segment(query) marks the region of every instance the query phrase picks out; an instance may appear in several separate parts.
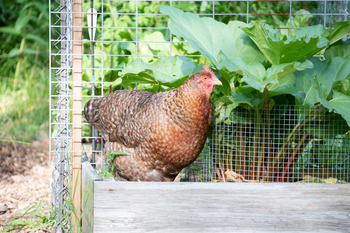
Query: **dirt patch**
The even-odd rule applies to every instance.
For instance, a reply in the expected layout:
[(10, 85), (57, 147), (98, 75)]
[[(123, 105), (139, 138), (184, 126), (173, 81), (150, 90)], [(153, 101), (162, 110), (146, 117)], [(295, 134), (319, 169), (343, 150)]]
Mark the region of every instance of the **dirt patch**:
[[(23, 213), (23, 210), (28, 208), (28, 206), (33, 206), (32, 211), (39, 206), (39, 203), (43, 203), (43, 210), (39, 213), (48, 217), (51, 201), (50, 197), (51, 193), (50, 181), (51, 173), (51, 168), (49, 164), (49, 154), (48, 141), (35, 141), (30, 145), (26, 145), (7, 142), (0, 142), (0, 232), (4, 226), (8, 226), (10, 222), (17, 213)], [(30, 232), (29, 226), (26, 226), (21, 229), (17, 228), (11, 232)], [(25, 220), (29, 219), (31, 216), (19, 214), (17, 218)], [(34, 232), (51, 232), (49, 228), (40, 230)]]

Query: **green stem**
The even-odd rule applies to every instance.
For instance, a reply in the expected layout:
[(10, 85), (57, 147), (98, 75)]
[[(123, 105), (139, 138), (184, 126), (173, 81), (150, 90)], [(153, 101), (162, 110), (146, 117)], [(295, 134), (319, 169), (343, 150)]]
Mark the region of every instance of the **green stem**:
[(260, 107), (256, 106), (254, 107), (255, 111), (256, 120), (254, 137), (253, 150), (253, 157), (251, 167), (251, 179), (254, 180), (258, 179), (259, 176), (257, 172), (257, 167), (256, 167), (258, 160), (258, 154), (259, 156), (258, 149), (258, 145), (260, 130), (260, 115), (259, 108)]
[(37, 63), (39, 52), (39, 45), (37, 45), (36, 48), (35, 62), (33, 68), (32, 66), (31, 72), (29, 78), (30, 76), (30, 80), (32, 80), (35, 74), (35, 70), (36, 70)]
[(266, 176), (262, 176), (263, 169), (264, 169), (263, 165), (263, 161), (265, 153), (264, 143), (266, 134), (265, 129), (266, 131), (265, 121), (262, 121), (259, 113), (259, 125), (261, 133), (260, 143), (260, 147), (258, 159), (257, 174), (257, 180), (261, 180), (266, 181)]
[[(215, 155), (212, 157), (214, 166), (215, 166), (215, 170), (219, 181), (222, 182), (223, 182), (223, 179), (221, 175), (218, 167), (217, 166), (218, 164), (220, 168), (220, 150), (219, 143), (214, 143), (218, 157), (219, 161), (219, 165), (216, 160)], [(217, 140), (213, 140), (216, 142), (217, 142)]]
[(235, 171), (240, 174), (245, 178), (247, 178), (248, 170), (247, 172), (245, 157), (245, 146), (243, 134), (242, 129), (242, 125), (240, 124), (238, 124), (237, 134), (239, 141), (239, 157), (240, 158), (236, 159), (236, 163), (239, 162), (240, 172)]
[[(262, 177), (263, 168), (263, 164), (264, 152), (264, 148), (262, 147), (260, 147), (258, 160), (257, 173), (257, 180), (261, 180), (265, 181), (265, 177), (263, 175)], [(264, 138), (264, 136), (261, 137)], [(263, 129), (262, 130), (263, 132)], [(262, 140), (263, 142), (263, 139)]]
[(313, 137), (307, 133), (305, 133), (296, 146), (293, 150), (293, 151), (290, 155), (286, 164), (283, 169), (281, 176), (278, 178), (278, 182), (288, 182), (292, 174), (292, 172), (294, 165), (297, 161), (299, 157), (302, 153), (304, 149), (311, 140)]
[(264, 143), (264, 148), (266, 148), (267, 156), (268, 157), (267, 161), (267, 180), (271, 182), (273, 181), (273, 156), (271, 150), (271, 144), (270, 125), (270, 111), (269, 106), (268, 91), (266, 87), (264, 88), (265, 102), (264, 100), (265, 115), (265, 128), (266, 126), (265, 133), (266, 135)]
[(233, 78), (233, 81), (230, 82), (230, 86), (231, 92), (232, 94), (236, 93), (235, 88), (234, 80), (237, 78)]
[(15, 91), (17, 89), (17, 85), (19, 77), (21, 70), (23, 58), (23, 54), (25, 46), (26, 40), (26, 33), (22, 39), (20, 47), (20, 55), (21, 53), (20, 57), (19, 62), (18, 62), (16, 67), (14, 83), (13, 90)]
[(278, 152), (277, 156), (274, 159), (275, 168), (278, 169), (279, 165), (282, 161), (283, 158), (287, 151), (287, 150), (290, 146), (290, 145), (296, 136), (305, 125), (311, 118), (313, 116), (324, 106), (320, 105), (308, 114), (303, 121), (296, 125), (292, 131), (288, 136), (285, 142), (282, 146)]

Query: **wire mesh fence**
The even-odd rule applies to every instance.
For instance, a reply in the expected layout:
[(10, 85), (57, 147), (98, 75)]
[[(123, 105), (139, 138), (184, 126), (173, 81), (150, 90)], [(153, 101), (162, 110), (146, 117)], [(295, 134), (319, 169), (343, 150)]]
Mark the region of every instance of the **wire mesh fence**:
[(242, 108), (237, 108), (229, 118), (224, 117), (225, 108), (221, 110), (214, 124), (211, 135), (208, 140), (208, 147), (199, 158), (183, 175), (183, 180), (212, 182), (288, 182), (345, 183), (350, 181), (350, 140), (348, 136), (349, 127), (344, 119), (339, 115), (332, 113), (321, 107), (314, 108), (299, 106), (275, 105), (268, 114), (268, 119), (264, 110), (255, 111)]
[[(210, 17), (225, 24), (234, 19), (248, 23), (254, 20), (265, 20), (274, 27), (288, 30), (297, 29), (289, 25), (290, 17), (312, 15), (308, 20), (308, 26), (319, 24), (329, 27), (338, 21), (349, 19), (349, 1), (323, 1), (319, 0), (307, 1), (253, 1), (249, 0), (227, 1), (217, 0), (189, 1), (101, 0), (81, 1), (82, 12), (73, 12), (73, 0), (50, 0), (50, 103), (50, 159), (55, 166), (52, 176), (53, 204), (58, 210), (58, 222), (55, 228), (58, 232), (69, 232), (71, 226), (67, 217), (72, 213), (69, 207), (72, 183), (70, 175), (73, 152), (86, 154), (90, 160), (93, 154), (96, 158), (93, 163), (99, 171), (105, 164), (103, 152), (103, 138), (99, 135), (91, 135), (91, 128), (86, 121), (72, 123), (73, 112), (84, 109), (74, 109), (72, 104), (74, 97), (71, 87), (78, 83), (71, 78), (74, 71), (81, 72), (82, 106), (91, 98), (99, 98), (124, 87), (119, 84), (120, 70), (136, 57), (146, 62), (152, 62), (161, 57), (178, 56), (187, 57), (196, 63), (201, 62), (201, 54), (194, 50), (186, 41), (171, 34), (167, 24), (169, 17), (160, 13), (159, 6), (164, 5), (170, 6), (205, 17)], [(255, 111), (239, 107), (233, 111), (229, 118), (223, 116), (224, 109), (217, 111), (216, 119), (203, 152), (194, 163), (181, 174), (182, 181), (191, 181), (278, 182), (305, 182), (309, 181), (322, 182), (331, 182), (330, 178), (336, 178), (338, 182), (349, 182), (349, 154), (348, 125), (337, 115), (332, 114), (323, 109), (310, 109), (300, 106), (284, 106), (276, 105), (271, 110), (268, 118), (262, 109), (257, 116)], [(83, 40), (73, 40), (72, 33), (77, 28), (82, 29)], [(141, 83), (132, 83), (127, 88), (149, 90), (148, 86)], [(73, 56), (81, 56), (82, 66), (77, 68), (72, 66)], [(82, 151), (73, 151), (72, 141), (84, 142)], [(83, 17), (83, 25), (73, 25), (73, 18), (78, 15)], [(73, 43), (82, 43), (82, 49), (79, 53), (72, 51)], [(82, 135), (73, 135), (72, 131), (77, 124), (82, 128)], [(88, 25), (89, 17), (96, 24), (93, 28)], [(87, 12), (92, 7), (97, 11), (93, 14)]]
[(54, 168), (52, 174), (52, 204), (57, 210), (57, 224), (55, 228), (58, 232), (62, 232), (62, 229), (70, 230), (70, 219), (71, 209), (69, 206), (70, 197), (69, 193), (71, 184), (69, 174), (70, 161), (69, 157), (70, 151), (70, 116), (70, 99), (71, 97), (69, 85), (72, 55), (71, 51), (72, 1), (61, 1), (51, 7), (55, 13), (50, 16), (50, 34), (51, 38), (50, 45), (50, 56), (51, 76), (50, 83), (54, 83), (50, 89), (50, 136), (52, 140), (50, 140), (50, 160), (54, 163)]

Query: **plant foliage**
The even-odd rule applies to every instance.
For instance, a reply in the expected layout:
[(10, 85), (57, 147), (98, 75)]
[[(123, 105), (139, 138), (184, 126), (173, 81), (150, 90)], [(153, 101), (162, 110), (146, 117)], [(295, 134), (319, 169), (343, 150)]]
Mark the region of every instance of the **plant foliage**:
[[(350, 33), (350, 21), (339, 22), (327, 30), (321, 25), (311, 26), (292, 31), (290, 35), (286, 36), (286, 31), (277, 29), (263, 21), (254, 21), (249, 24), (233, 21), (226, 24), (218, 22), (211, 18), (202, 18), (196, 15), (166, 6), (160, 6), (161, 12), (170, 16), (169, 27), (172, 33), (186, 40), (194, 49), (199, 51), (211, 64), (221, 77), (224, 86), (220, 90), (222, 96), (219, 100), (218, 107), (226, 105), (224, 124), (235, 124), (237, 129), (235, 134), (239, 143), (236, 148), (236, 171), (242, 171), (244, 176), (259, 180), (272, 181), (289, 181), (294, 165), (312, 139), (316, 137), (309, 128), (305, 131), (304, 127), (316, 119), (324, 120), (337, 115), (328, 115), (324, 109), (338, 113), (350, 126), (350, 115), (348, 87), (350, 77), (349, 60), (349, 46), (337, 42)], [(305, 105), (318, 107), (302, 119), (296, 120), (294, 128), (285, 139), (275, 154), (272, 150), (272, 144), (275, 139), (271, 131), (275, 119), (270, 118), (270, 113), (277, 101), (283, 100), (285, 104), (301, 103)], [(252, 157), (247, 154), (241, 127), (255, 121), (257, 125), (264, 125), (256, 129), (253, 138), (261, 138), (252, 143), (255, 151)], [(305, 22), (311, 17), (293, 17), (290, 21), (291, 25), (307, 26)], [(228, 117), (232, 114), (240, 114), (247, 121), (231, 122)], [(224, 144), (220, 136), (216, 135), (213, 141), (213, 146)], [(350, 130), (348, 126), (336, 132), (342, 136)], [(311, 57), (318, 54), (324, 54), (323, 58)], [(291, 101), (288, 95), (294, 96), (295, 100)], [(223, 149), (217, 148), (216, 154)], [(259, 137), (260, 133), (265, 136)], [(247, 168), (250, 163), (251, 169)], [(257, 148), (266, 148), (261, 150)]]
[(49, 24), (48, 1), (38, 0), (20, 0), (16, 1), (1, 1), (0, 6), (1, 10), (0, 25), (0, 59), (0, 121), (1, 129), (0, 138), (15, 138), (21, 140), (27, 140), (39, 138), (39, 131), (46, 131), (48, 127), (49, 104), (48, 73), (48, 30)]

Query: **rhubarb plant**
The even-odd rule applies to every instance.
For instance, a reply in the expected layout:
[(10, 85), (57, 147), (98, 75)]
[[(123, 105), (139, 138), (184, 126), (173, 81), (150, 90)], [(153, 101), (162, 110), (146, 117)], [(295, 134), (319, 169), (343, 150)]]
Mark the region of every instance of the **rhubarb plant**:
[[(189, 43), (183, 47), (189, 50), (188, 54), (198, 51), (205, 59), (191, 59), (179, 56), (164, 58), (145, 59), (137, 58), (125, 65), (117, 80), (118, 84), (127, 85), (134, 82), (151, 84), (151, 91), (161, 91), (178, 87), (190, 75), (199, 71), (204, 63), (212, 68), (224, 86), (218, 86), (212, 96), (216, 107), (216, 127), (234, 126), (235, 131), (228, 135), (212, 135), (210, 140), (215, 154), (221, 154), (223, 159), (216, 160), (218, 177), (225, 182), (225, 173), (234, 170), (246, 180), (265, 181), (290, 181), (293, 168), (306, 147), (318, 137), (319, 128), (313, 122), (320, 122), (327, 128), (334, 127), (333, 135), (348, 135), (350, 122), (350, 45), (341, 43), (341, 39), (350, 34), (350, 21), (339, 22), (327, 29), (321, 25), (307, 26), (307, 21), (312, 16), (300, 11), (303, 15), (293, 17), (285, 26), (302, 27), (298, 30), (276, 29), (262, 21), (254, 21), (249, 24), (238, 21), (232, 21), (226, 24), (167, 6), (160, 6), (160, 11), (169, 17), (168, 26), (176, 41), (183, 39)], [(298, 119), (289, 119), (295, 127), (281, 139), (274, 133), (276, 122), (285, 114), (291, 114), (289, 111), (298, 112)], [(246, 125), (254, 125), (254, 130), (247, 135), (243, 131)], [(304, 112), (299, 111), (299, 105), (312, 107), (310, 111)], [(225, 142), (228, 137), (235, 138), (236, 145), (229, 145)], [(290, 105), (276, 111), (278, 104)], [(252, 138), (250, 142), (245, 141), (247, 137)], [(253, 147), (253, 152), (249, 152), (249, 147)]]
[[(346, 127), (338, 127), (337, 134), (344, 135), (349, 131), (350, 119), (350, 74), (350, 60), (349, 45), (342, 44), (340, 40), (350, 34), (350, 21), (338, 22), (332, 27), (327, 29), (320, 25), (306, 27), (299, 30), (295, 30), (289, 35), (283, 30), (276, 29), (262, 21), (255, 21), (248, 24), (237, 21), (232, 21), (227, 24), (218, 22), (211, 18), (202, 18), (197, 15), (184, 12), (168, 6), (161, 6), (160, 9), (163, 14), (169, 15), (168, 27), (174, 35), (187, 41), (193, 49), (199, 51), (210, 63), (224, 85), (220, 89), (220, 100), (218, 104), (218, 112), (221, 106), (226, 106), (224, 124), (234, 124), (236, 128), (235, 136), (238, 142), (235, 148), (234, 168), (229, 164), (219, 164), (219, 170), (231, 168), (248, 179), (263, 181), (290, 181), (292, 169), (305, 148), (317, 136), (312, 134), (309, 123), (316, 120), (331, 123), (331, 118), (341, 115)], [(270, 112), (277, 100), (284, 99), (289, 95), (294, 97), (293, 103), (314, 107), (307, 115), (295, 122), (295, 127), (278, 147), (274, 149), (274, 136), (271, 131), (274, 121), (270, 116)], [(253, 156), (248, 156), (241, 126), (253, 121), (258, 127), (252, 134), (255, 139), (253, 145), (254, 149)], [(230, 122), (231, 114), (240, 114), (246, 116), (255, 116), (245, 122)], [(291, 19), (292, 23), (306, 26), (308, 17), (296, 16)], [(216, 140), (222, 140), (217, 137), (212, 144), (217, 145), (222, 144)], [(224, 153), (219, 147), (217, 153)], [(338, 114), (329, 114), (333, 112)]]

